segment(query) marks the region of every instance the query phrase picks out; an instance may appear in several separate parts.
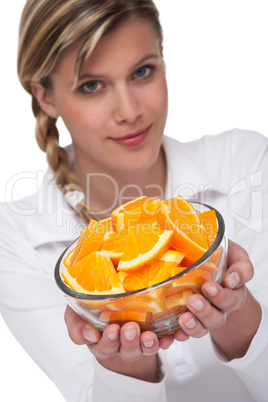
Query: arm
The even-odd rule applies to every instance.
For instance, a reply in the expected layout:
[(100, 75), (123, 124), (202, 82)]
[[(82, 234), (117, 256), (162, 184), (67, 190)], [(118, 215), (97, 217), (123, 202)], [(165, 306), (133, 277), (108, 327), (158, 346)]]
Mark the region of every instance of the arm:
[[(214, 342), (216, 343), (228, 360), (241, 357), (245, 355), (261, 321), (261, 306), (246, 288), (245, 283), (249, 281), (253, 275), (253, 268), (251, 263), (245, 250), (229, 240), (228, 267), (222, 286), (211, 282), (204, 284), (202, 290), (205, 297), (199, 295), (193, 295), (188, 298), (187, 303), (190, 312), (182, 315), (180, 318), (181, 329), (176, 332), (175, 338), (179, 340), (185, 333), (190, 336), (199, 337), (204, 335), (209, 332)], [(205, 298), (206, 297), (210, 302), (210, 304)]]

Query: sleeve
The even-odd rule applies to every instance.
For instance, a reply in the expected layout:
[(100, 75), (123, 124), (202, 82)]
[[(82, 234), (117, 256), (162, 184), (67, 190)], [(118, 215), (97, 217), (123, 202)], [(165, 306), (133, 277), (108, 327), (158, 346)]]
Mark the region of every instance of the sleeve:
[[(0, 310), (4, 319), (11, 331), (22, 346), (49, 378), (53, 381), (68, 402), (84, 402), (136, 400), (141, 394), (146, 395), (148, 402), (165, 402), (164, 392), (164, 380), (156, 384), (145, 382), (117, 374), (105, 369), (99, 365), (86, 346), (77, 346), (69, 338), (64, 320), (64, 313), (66, 305), (64, 298), (54, 282), (54, 265), (48, 268), (45, 262), (27, 240), (23, 234), (23, 227), (11, 217), (6, 208), (1, 205), (0, 210), (1, 223), (0, 230), (1, 245), (0, 254)], [(51, 247), (47, 246), (46, 254), (51, 253)]]
[(244, 383), (251, 394), (257, 402), (266, 402), (268, 393), (268, 385), (265, 374), (267, 372), (268, 364), (268, 339), (267, 335), (268, 331), (268, 308), (262, 305), (262, 319), (258, 331), (253, 339), (246, 355), (242, 358), (229, 361), (226, 360), (225, 356), (221, 355), (218, 349), (215, 347), (217, 358), (227, 367), (233, 370), (236, 374)]
[(124, 376), (110, 371), (106, 369), (95, 360), (95, 385), (92, 396), (94, 401), (98, 401), (121, 402), (136, 402), (136, 400), (154, 402), (166, 402), (167, 400), (165, 390), (165, 380), (166, 376), (162, 362), (160, 361), (162, 376), (161, 380), (157, 383), (151, 383)]
[(258, 402), (267, 402), (268, 386), (264, 373), (268, 370), (268, 277), (267, 273), (268, 261), (267, 253), (268, 235), (268, 140), (258, 133), (234, 130), (227, 139), (230, 156), (226, 155), (226, 160), (231, 162), (233, 174), (230, 178), (231, 183), (228, 195), (228, 210), (233, 220), (233, 232), (236, 236), (232, 239), (245, 248), (254, 266), (254, 277), (247, 285), (251, 292), (261, 305), (262, 309), (262, 321), (246, 355), (242, 358), (226, 362), (223, 356), (218, 356), (223, 363), (237, 374), (244, 383), (249, 391)]

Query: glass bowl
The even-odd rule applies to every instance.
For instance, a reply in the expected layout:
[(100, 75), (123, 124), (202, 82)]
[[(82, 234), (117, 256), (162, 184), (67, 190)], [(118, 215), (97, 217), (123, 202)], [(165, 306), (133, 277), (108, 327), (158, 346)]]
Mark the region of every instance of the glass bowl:
[(190, 294), (195, 293), (200, 293), (202, 284), (208, 280), (212, 280), (221, 284), (226, 268), (227, 262), (227, 239), (224, 221), (220, 213), (216, 210), (208, 205), (195, 202), (190, 202), (197, 212), (203, 212), (207, 210), (214, 209), (217, 217), (218, 231), (215, 240), (203, 256), (193, 264), (175, 276), (149, 287), (135, 291), (111, 295), (92, 295), (75, 292), (67, 285), (63, 281), (62, 273), (67, 269), (63, 262), (65, 258), (77, 244), (78, 238), (66, 248), (56, 263), (55, 272), (55, 278), (56, 282), (72, 309), (93, 326), (103, 331), (108, 324), (117, 322), (120, 326), (129, 321), (135, 321), (140, 325), (141, 331), (153, 331), (160, 337), (166, 334), (170, 334), (179, 328), (178, 317), (187, 310), (185, 301)]

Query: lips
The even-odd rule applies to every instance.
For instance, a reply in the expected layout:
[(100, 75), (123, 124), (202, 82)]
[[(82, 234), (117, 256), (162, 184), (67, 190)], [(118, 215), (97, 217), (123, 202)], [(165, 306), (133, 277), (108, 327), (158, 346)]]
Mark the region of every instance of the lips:
[(127, 135), (116, 138), (117, 137), (111, 137), (110, 136), (111, 140), (120, 145), (128, 147), (136, 146), (142, 143), (147, 137), (150, 131), (151, 126), (148, 126), (147, 128), (140, 130), (134, 133), (127, 134)]

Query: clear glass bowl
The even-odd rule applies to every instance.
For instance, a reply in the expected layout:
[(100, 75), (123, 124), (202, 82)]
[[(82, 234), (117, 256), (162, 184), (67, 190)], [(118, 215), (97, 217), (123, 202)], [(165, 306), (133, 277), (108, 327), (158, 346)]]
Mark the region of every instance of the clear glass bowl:
[[(135, 291), (125, 293), (110, 295), (91, 295), (79, 293), (74, 291), (63, 282), (62, 274), (66, 269), (63, 263), (64, 259), (77, 244), (78, 239), (68, 246), (57, 261), (55, 269), (55, 279), (58, 286), (63, 293), (67, 302), (71, 307), (75, 311), (84, 319), (92, 325), (102, 331), (110, 323), (118, 323), (121, 325), (130, 320), (138, 322), (143, 332), (149, 330), (156, 333), (159, 337), (164, 335), (172, 333), (179, 328), (178, 317), (186, 311), (185, 300), (189, 292), (200, 293), (202, 284), (201, 280), (199, 284), (190, 280), (194, 270), (194, 275), (205, 272), (203, 270), (209, 270), (211, 279), (216, 282), (221, 283), (226, 269), (227, 261), (227, 239), (224, 221), (220, 213), (210, 206), (195, 202), (191, 203), (198, 213), (210, 209), (214, 209), (216, 213), (218, 226), (218, 233), (212, 245), (202, 257), (177, 275), (159, 283), (149, 287)], [(215, 270), (211, 271), (211, 266), (216, 266)]]

